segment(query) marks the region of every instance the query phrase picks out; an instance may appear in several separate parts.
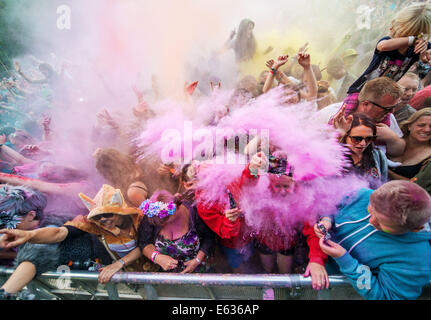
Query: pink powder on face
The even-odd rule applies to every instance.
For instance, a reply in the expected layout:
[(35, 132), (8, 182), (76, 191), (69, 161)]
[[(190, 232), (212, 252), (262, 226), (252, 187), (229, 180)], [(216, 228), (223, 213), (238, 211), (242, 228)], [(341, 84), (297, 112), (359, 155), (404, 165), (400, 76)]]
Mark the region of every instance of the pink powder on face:
[[(280, 150), (286, 153), (289, 165), (293, 167), (293, 178), (296, 183), (292, 193), (282, 196), (271, 191), (271, 176), (265, 175), (260, 177), (257, 184), (243, 189), (239, 205), (243, 212), (245, 221), (252, 233), (272, 233), (288, 240), (293, 238), (304, 223), (314, 223), (319, 215), (333, 215), (337, 210), (337, 206), (344, 197), (361, 188), (367, 187), (367, 183), (360, 178), (352, 176), (342, 177), (343, 167), (347, 164), (344, 154), (344, 149), (338, 142), (334, 131), (323, 125), (313, 122), (313, 113), (307, 104), (295, 106), (285, 106), (282, 102), (282, 98), (276, 89), (268, 94), (261, 96), (254, 101), (243, 107), (235, 110), (218, 124), (217, 128), (233, 128), (233, 130), (247, 130), (251, 128), (259, 130), (269, 129), (270, 143)], [(220, 164), (209, 166), (198, 175), (199, 181), (197, 185), (202, 192), (202, 198), (209, 203), (218, 202), (227, 204), (226, 187), (240, 176), (246, 165), (236, 165)]]

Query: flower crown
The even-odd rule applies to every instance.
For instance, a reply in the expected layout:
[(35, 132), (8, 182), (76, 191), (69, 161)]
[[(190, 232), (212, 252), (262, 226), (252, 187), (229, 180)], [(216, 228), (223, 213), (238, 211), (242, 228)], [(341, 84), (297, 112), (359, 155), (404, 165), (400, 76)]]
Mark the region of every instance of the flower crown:
[(151, 218), (156, 216), (162, 219), (171, 215), (173, 215), (176, 209), (176, 205), (172, 202), (168, 203), (168, 204), (160, 201), (154, 202), (152, 202), (148, 199), (144, 201), (143, 202), (139, 207), (141, 211), (142, 209), (143, 214)]

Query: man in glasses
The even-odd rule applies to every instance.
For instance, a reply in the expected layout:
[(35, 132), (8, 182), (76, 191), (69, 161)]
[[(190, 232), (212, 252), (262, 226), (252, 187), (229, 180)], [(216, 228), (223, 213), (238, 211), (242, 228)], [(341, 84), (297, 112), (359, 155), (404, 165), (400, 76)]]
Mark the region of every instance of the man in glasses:
[(317, 117), (322, 121), (327, 121), (336, 128), (341, 128), (348, 132), (351, 119), (348, 116), (356, 112), (364, 113), (373, 119), (377, 124), (377, 145), (381, 145), (381, 148), (390, 156), (397, 156), (403, 154), (405, 147), (405, 143), (402, 138), (402, 133), (392, 112), (398, 104), (403, 92), (403, 88), (393, 80), (386, 77), (380, 77), (367, 82), (364, 86), (356, 100), (346, 103), (340, 103), (331, 105), (319, 111)]
[(431, 216), (431, 197), (426, 191), (416, 184), (406, 181), (395, 180), (385, 184), (375, 191), (364, 189), (344, 201), (333, 218), (323, 217), (321, 221), (327, 230), (331, 229), (333, 236), (331, 240), (325, 240), (322, 233), (315, 231), (320, 240), (320, 249), (331, 258), (326, 265), (328, 273), (341, 273), (346, 276), (353, 287), (363, 298), (371, 300), (385, 300), (416, 299), (421, 295), (422, 287), (428, 284), (431, 279), (431, 234), (428, 222)]

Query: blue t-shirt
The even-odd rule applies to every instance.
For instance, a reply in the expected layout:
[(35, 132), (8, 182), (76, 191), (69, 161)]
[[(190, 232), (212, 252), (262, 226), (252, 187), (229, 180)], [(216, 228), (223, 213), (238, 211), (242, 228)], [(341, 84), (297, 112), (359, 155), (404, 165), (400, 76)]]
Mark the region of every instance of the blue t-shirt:
[[(397, 50), (379, 52), (376, 47), (371, 63), (361, 77), (352, 84), (348, 91), (348, 94), (356, 93), (360, 92), (365, 83), (370, 80), (380, 77), (385, 76), (397, 81), (401, 79), (405, 74), (420, 58), (419, 54), (414, 54), (414, 46), (410, 46), (404, 55)], [(379, 40), (378, 43), (384, 40), (392, 39), (388, 36)], [(431, 49), (431, 44), (428, 42), (428, 49)]]

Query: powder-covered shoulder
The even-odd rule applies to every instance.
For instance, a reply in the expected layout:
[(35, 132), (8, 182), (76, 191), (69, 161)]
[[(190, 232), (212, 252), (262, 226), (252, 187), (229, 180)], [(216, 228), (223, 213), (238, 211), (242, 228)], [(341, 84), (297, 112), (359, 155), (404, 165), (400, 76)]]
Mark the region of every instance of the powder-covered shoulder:
[(358, 191), (353, 192), (343, 198), (343, 199), (337, 207), (338, 211), (349, 205), (357, 201), (357, 200), (361, 200), (363, 199), (368, 201), (369, 198), (371, 194), (374, 190), (369, 189), (365, 188), (363, 188)]

